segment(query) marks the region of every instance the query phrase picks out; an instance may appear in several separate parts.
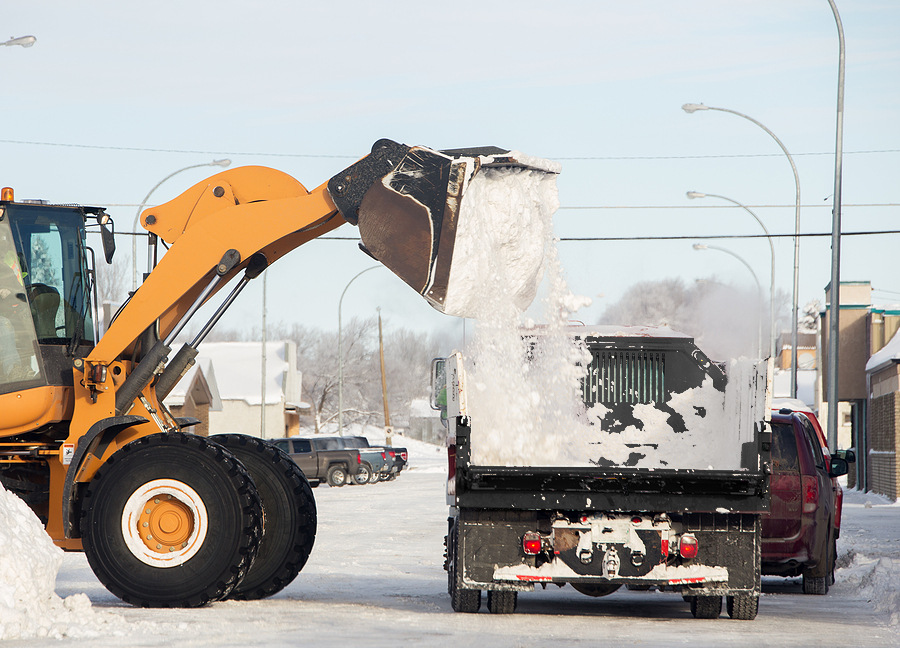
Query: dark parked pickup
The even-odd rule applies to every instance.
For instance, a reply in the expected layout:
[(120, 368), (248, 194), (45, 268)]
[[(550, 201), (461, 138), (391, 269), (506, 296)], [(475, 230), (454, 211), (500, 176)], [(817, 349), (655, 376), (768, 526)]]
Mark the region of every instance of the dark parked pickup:
[(320, 482), (325, 481), (331, 486), (343, 486), (359, 472), (362, 463), (359, 451), (354, 449), (347, 449), (327, 438), (318, 439), (312, 438), (291, 437), (286, 439), (276, 439), (271, 442), (290, 455), (291, 459), (300, 467), (312, 487), (316, 487)]
[[(393, 462), (386, 469), (380, 473), (380, 480), (395, 479), (408, 463), (408, 453), (407, 448), (383, 446), (378, 448), (385, 451), (390, 462)], [(353, 447), (361, 449), (368, 448), (372, 448), (367, 438), (362, 436), (347, 436), (342, 438), (344, 439), (345, 447)]]

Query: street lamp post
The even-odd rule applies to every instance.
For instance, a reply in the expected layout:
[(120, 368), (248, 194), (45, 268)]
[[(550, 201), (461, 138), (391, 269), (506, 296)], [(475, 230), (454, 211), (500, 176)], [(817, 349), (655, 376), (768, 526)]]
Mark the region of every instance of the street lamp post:
[(719, 198), (742, 208), (752, 216), (762, 228), (768, 240), (770, 248), (770, 338), (770, 357), (774, 357), (776, 353), (775, 310), (774, 292), (775, 290), (775, 256), (773, 240), (768, 230), (762, 221), (754, 212), (744, 205), (732, 199), (721, 195), (689, 191), (686, 195), (690, 199), (709, 197)]
[[(755, 272), (749, 264), (741, 257), (730, 250), (718, 246), (696, 243), (692, 246), (694, 250), (716, 250), (727, 254), (733, 257), (743, 264), (750, 272), (753, 277), (757, 287), (758, 297), (758, 302), (762, 302), (762, 289), (758, 278)], [(758, 318), (758, 340), (757, 353), (761, 356), (762, 342), (762, 336), (761, 319)]]
[(158, 182), (148, 193), (144, 198), (138, 208), (134, 219), (132, 231), (132, 256), (133, 266), (132, 271), (133, 291), (137, 290), (137, 267), (136, 256), (137, 246), (136, 242), (137, 238), (137, 229), (141, 212), (154, 192), (164, 183), (175, 175), (191, 169), (210, 166), (228, 167), (231, 163), (231, 159), (221, 159), (206, 163), (191, 165), (177, 170), (171, 173)]
[(837, 449), (838, 409), (838, 359), (840, 287), (841, 200), (841, 186), (844, 89), (845, 49), (844, 36), (841, 19), (834, 0), (829, 0), (838, 31), (839, 43), (839, 56), (836, 131), (835, 164), (833, 202), (831, 275), (831, 311), (829, 319), (828, 350), (828, 377), (827, 400), (829, 405), (827, 416), (827, 439), (829, 448)]
[(343, 357), (342, 334), (342, 303), (344, 296), (352, 283), (360, 276), (368, 271), (383, 267), (379, 265), (369, 267), (356, 274), (346, 285), (339, 299), (338, 314), (339, 353), (339, 406), (338, 417), (339, 435), (343, 437), (343, 424), (342, 420), (343, 404)]
[(0, 43), (0, 46), (20, 46), (26, 48), (33, 46), (36, 41), (36, 37), (32, 35), (28, 35), (26, 36), (12, 38), (4, 42)]
[(724, 112), (733, 114), (748, 120), (760, 127), (776, 142), (789, 161), (794, 177), (796, 193), (795, 198), (795, 221), (793, 275), (792, 316), (791, 339), (791, 398), (797, 398), (797, 361), (798, 327), (799, 260), (800, 208), (800, 184), (797, 169), (792, 157), (782, 142), (773, 132), (760, 122), (745, 114), (729, 109), (689, 103), (683, 105), (682, 109), (689, 114), (699, 111), (711, 110)]

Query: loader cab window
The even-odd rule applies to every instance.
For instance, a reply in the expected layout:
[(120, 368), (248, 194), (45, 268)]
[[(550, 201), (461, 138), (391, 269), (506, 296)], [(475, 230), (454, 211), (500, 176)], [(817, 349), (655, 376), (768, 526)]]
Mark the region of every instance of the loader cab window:
[(88, 267), (83, 215), (76, 210), (50, 207), (20, 206), (10, 205), (7, 209), (20, 258), (26, 295), (33, 319), (36, 336), (41, 344), (77, 344), (94, 342), (94, 327), (91, 306), (91, 274)]
[(41, 359), (38, 353), (37, 340), (27, 296), (27, 276), (23, 269), (22, 259), (14, 240), (13, 230), (6, 209), (0, 209), (0, 394), (45, 384)]

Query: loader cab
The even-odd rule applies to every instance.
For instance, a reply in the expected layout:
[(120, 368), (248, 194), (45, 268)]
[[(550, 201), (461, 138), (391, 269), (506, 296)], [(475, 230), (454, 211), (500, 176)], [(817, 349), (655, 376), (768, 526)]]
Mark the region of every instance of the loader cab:
[(72, 358), (84, 355), (96, 341), (93, 289), (92, 252), (86, 245), (86, 218), (103, 211), (90, 208), (24, 203), (16, 203), (6, 193), (0, 201), (0, 394), (45, 385), (63, 385), (71, 382)]

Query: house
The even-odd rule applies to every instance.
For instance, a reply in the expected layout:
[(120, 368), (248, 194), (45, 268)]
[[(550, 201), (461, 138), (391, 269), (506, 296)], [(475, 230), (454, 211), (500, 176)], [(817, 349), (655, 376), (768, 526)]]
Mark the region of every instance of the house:
[(193, 365), (165, 398), (164, 403), (174, 417), (187, 417), (197, 419), (201, 422), (190, 428), (190, 432), (202, 436), (209, 436), (209, 419), (211, 411), (221, 411), (222, 405), (212, 365), (209, 360), (200, 360)]
[(869, 390), (865, 467), (866, 473), (862, 481), (868, 485), (869, 489), (895, 499), (900, 498), (900, 465), (897, 461), (897, 456), (900, 451), (900, 332), (896, 332), (887, 344), (870, 358), (866, 365), (867, 382)]
[[(296, 366), (296, 344), (292, 341), (272, 341), (266, 343), (264, 354), (261, 342), (206, 342), (200, 345), (197, 363), (207, 377), (214, 374), (220, 408), (210, 408), (208, 416), (208, 434), (240, 433), (263, 438), (281, 438), (299, 433), (299, 415), (304, 406), (300, 399), (302, 377)], [(189, 386), (182, 386), (191, 376), (190, 371), (174, 389), (189, 392)]]
[[(891, 488), (896, 489), (896, 475), (892, 483), (887, 477), (895, 463), (890, 457), (897, 438), (896, 425), (887, 423), (889, 394), (900, 392), (890, 379), (890, 352), (881, 355), (900, 328), (900, 306), (875, 306), (872, 302), (872, 287), (869, 281), (840, 282), (840, 303), (838, 363), (838, 448), (855, 447), (857, 460), (848, 477), (849, 486), (888, 494)], [(828, 419), (827, 387), (829, 378), (828, 338), (831, 310), (831, 284), (826, 287), (826, 307), (820, 319), (821, 377), (821, 392), (819, 400), (819, 418), (824, 424)]]

